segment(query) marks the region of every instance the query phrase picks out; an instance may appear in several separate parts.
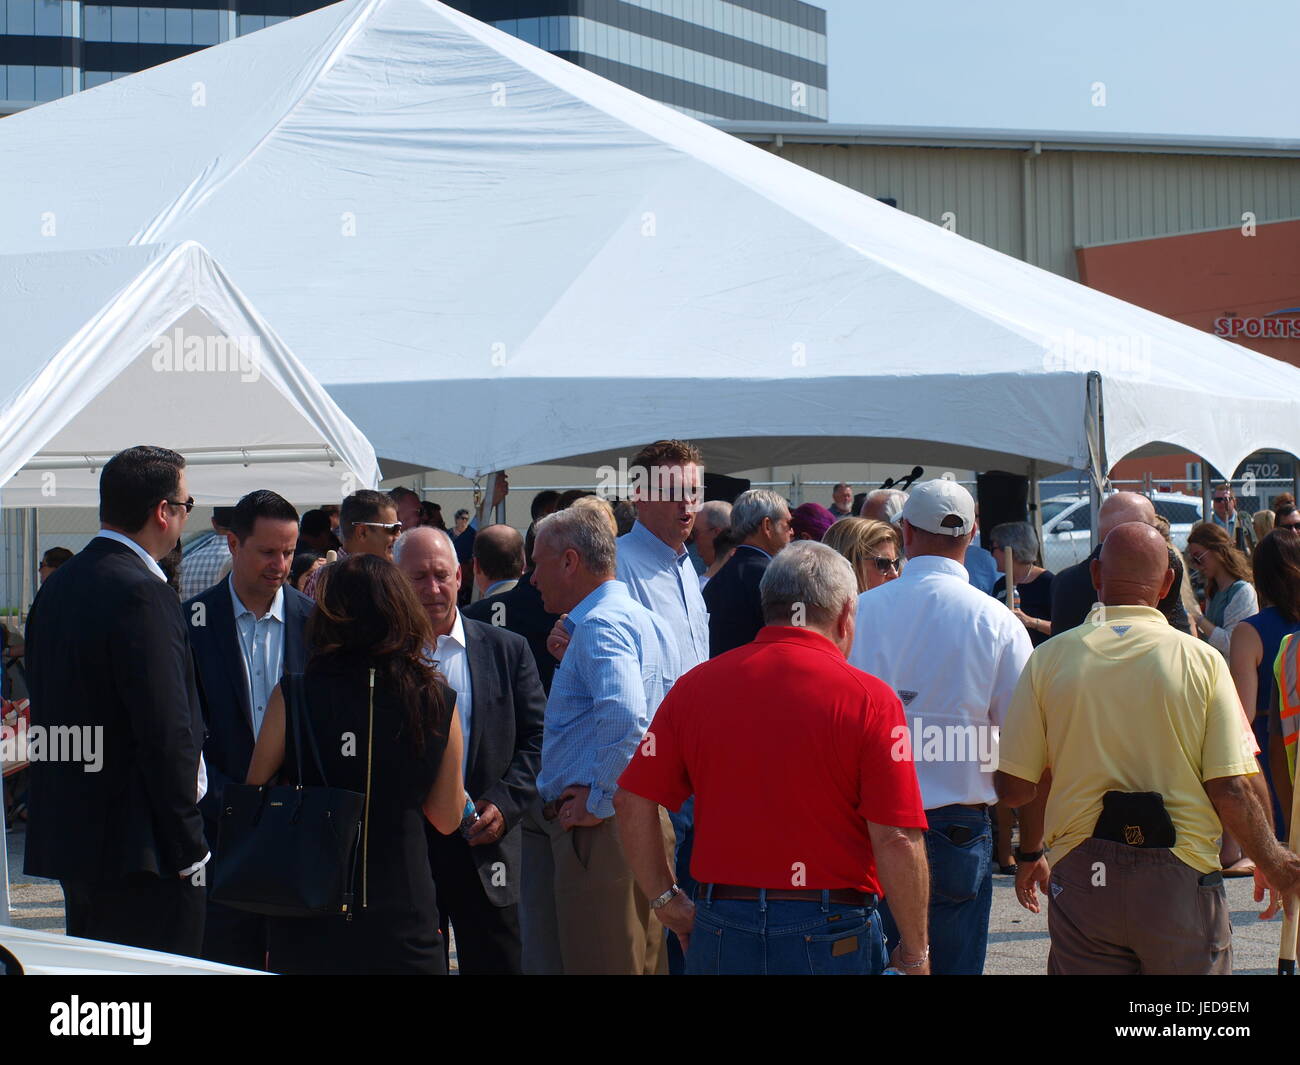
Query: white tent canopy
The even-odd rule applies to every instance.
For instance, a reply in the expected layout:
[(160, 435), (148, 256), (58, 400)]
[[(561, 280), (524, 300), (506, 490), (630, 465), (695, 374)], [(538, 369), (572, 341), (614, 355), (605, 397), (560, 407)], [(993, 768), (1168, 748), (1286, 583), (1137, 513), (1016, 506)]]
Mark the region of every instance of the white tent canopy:
[[(1300, 452), (1300, 372), (1013, 259), (864, 196), (644, 98), (431, 0), (352, 0), (0, 121), (0, 252), (195, 239), (213, 251), (385, 458), (470, 475), (524, 463), (619, 454), (666, 433), (700, 440), (712, 468), (855, 459), (1025, 471), (1086, 467), (1091, 450), (1117, 457), (1141, 448), (1196, 451), (1226, 473), (1259, 447)], [(1088, 439), (1088, 370), (1101, 370), (1106, 440)]]
[(0, 256), (0, 374), (12, 389), (0, 405), (0, 499), (6, 507), (93, 506), (98, 502), (98, 475), (108, 456), (125, 447), (146, 442), (171, 447), (187, 456), (189, 490), (199, 504), (232, 503), (254, 487), (271, 487), (298, 503), (330, 500), (378, 482), (378, 467), (372, 447), (199, 245), (189, 242), (174, 247), (144, 246), (91, 251)]

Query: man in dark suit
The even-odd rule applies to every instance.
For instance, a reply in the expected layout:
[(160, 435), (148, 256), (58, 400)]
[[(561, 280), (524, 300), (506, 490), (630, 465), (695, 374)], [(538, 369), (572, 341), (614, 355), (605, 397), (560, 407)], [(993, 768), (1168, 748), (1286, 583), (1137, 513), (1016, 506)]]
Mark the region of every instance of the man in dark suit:
[[(223, 787), (230, 781), (244, 782), (269, 697), (284, 672), (303, 673), (306, 660), (304, 628), (314, 602), (286, 583), (299, 535), (298, 514), (290, 503), (274, 492), (259, 489), (243, 497), (233, 509), (227, 536), (232, 560), (231, 575), (184, 604), (207, 734), (204, 750), (210, 788), (201, 805), (206, 835), (215, 847), (214, 866), (221, 861), (218, 832)], [(209, 902), (202, 955), (206, 959), (249, 968), (265, 968), (267, 946), (266, 918)]]
[(558, 661), (547, 649), (547, 640), (560, 616), (545, 610), (540, 593), (531, 583), (531, 567), (511, 590), (484, 598), (462, 609), (463, 616), (522, 636), (529, 646), (544, 692), (548, 694)]
[(520, 815), (535, 800), (546, 700), (527, 641), (503, 628), (464, 617), (457, 609), (460, 569), (453, 544), (445, 531), (425, 526), (405, 533), (394, 546), (395, 563), (406, 573), (432, 623), (436, 644), (431, 653), (448, 683), (457, 693), (457, 706), (465, 737), (464, 778), (478, 818), (451, 837), (429, 830), (430, 859), (445, 942), (449, 924), (455, 931), (460, 972), (468, 975), (521, 973), (521, 943), (518, 908), (521, 866)]
[(203, 866), (210, 854), (197, 802), (207, 784), (201, 756), (203, 725), (181, 604), (156, 563), (175, 546), (194, 502), (188, 495), (183, 456), (167, 449), (140, 446), (119, 453), (105, 465), (100, 478), (100, 534), (41, 586), (25, 629), (32, 726), (81, 737), (83, 754), (94, 747), (98, 771), (85, 759), (42, 760), (31, 763), (25, 869), (28, 874), (62, 881), (67, 934), (180, 954), (198, 955), (203, 936), (205, 892)]
[(710, 658), (751, 642), (764, 625), (759, 586), (770, 559), (791, 541), (793, 534), (790, 511), (786, 502), (778, 493), (765, 489), (750, 489), (736, 498), (731, 510), (731, 536), (739, 544), (731, 558), (705, 586), (703, 594), (709, 612)]

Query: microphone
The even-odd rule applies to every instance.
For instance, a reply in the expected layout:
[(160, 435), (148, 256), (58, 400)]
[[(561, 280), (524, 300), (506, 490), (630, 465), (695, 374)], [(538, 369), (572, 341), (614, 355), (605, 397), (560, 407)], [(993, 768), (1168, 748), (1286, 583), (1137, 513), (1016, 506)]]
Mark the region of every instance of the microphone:
[(913, 484), (918, 479), (923, 476), (924, 472), (923, 468), (919, 466), (915, 466), (909, 474), (901, 480), (894, 483), (892, 487), (901, 490), (905, 490)]

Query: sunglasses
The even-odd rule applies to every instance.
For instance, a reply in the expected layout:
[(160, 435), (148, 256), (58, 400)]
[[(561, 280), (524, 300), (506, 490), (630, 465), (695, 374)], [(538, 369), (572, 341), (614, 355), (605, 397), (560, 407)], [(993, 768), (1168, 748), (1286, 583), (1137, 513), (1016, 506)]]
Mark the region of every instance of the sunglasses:
[(183, 507), (188, 515), (196, 505), (195, 499), (191, 496), (185, 501), (180, 501), (165, 499), (164, 502), (168, 503), (170, 506)]
[(870, 555), (869, 558), (874, 562), (877, 569), (880, 573), (884, 574), (901, 571), (901, 559), (892, 559), (882, 556), (878, 556)]
[(380, 529), (389, 534), (395, 536), (399, 535), (403, 529), (403, 523), (399, 522), (390, 523), (368, 522), (354, 522), (353, 526), (366, 526)]
[(1203, 564), (1205, 558), (1209, 555), (1209, 551), (1204, 551), (1198, 554), (1189, 552), (1189, 557), (1193, 564), (1199, 567)]

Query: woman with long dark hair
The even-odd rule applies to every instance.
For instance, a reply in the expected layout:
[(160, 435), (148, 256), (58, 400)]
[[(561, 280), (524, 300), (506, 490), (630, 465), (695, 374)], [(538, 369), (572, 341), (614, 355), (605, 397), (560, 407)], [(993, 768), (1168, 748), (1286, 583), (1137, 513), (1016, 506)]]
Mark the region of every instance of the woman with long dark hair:
[(1254, 580), (1262, 609), (1234, 630), (1229, 654), (1233, 678), (1261, 749), (1260, 764), (1274, 801), (1275, 822), (1281, 830), (1280, 839), (1288, 838), (1292, 791), (1281, 731), (1271, 707), (1274, 663), (1283, 637), (1300, 631), (1300, 531), (1279, 527), (1260, 540), (1252, 557)]
[(1224, 529), (1210, 522), (1204, 522), (1193, 527), (1188, 538), (1187, 558), (1203, 575), (1207, 600), (1204, 612), (1195, 614), (1192, 619), (1200, 635), (1227, 658), (1232, 632), (1239, 622), (1257, 613), (1258, 605), (1249, 563), (1243, 553), (1237, 549)]
[[(446, 835), (458, 829), (463, 812), (462, 735), (453, 692), (430, 664), (426, 653), (433, 642), (428, 620), (405, 576), (389, 561), (372, 555), (354, 555), (332, 566), (306, 628), (310, 656), (301, 688), (305, 705), (293, 707), (302, 727), (313, 730), (326, 780), (320, 779), (308, 749), (303, 751), (303, 783), (370, 793), (361, 850), (365, 863), (366, 905), (358, 896), (352, 917), (271, 918), (269, 968), (283, 973), (444, 973), (446, 964), (424, 827), (426, 820)], [(282, 684), (273, 691), (246, 780), (262, 786), (284, 769), (296, 773), (292, 731), (287, 728)], [(373, 750), (369, 750), (371, 697), (373, 701)], [(369, 685), (370, 670), (375, 673), (373, 693)]]

